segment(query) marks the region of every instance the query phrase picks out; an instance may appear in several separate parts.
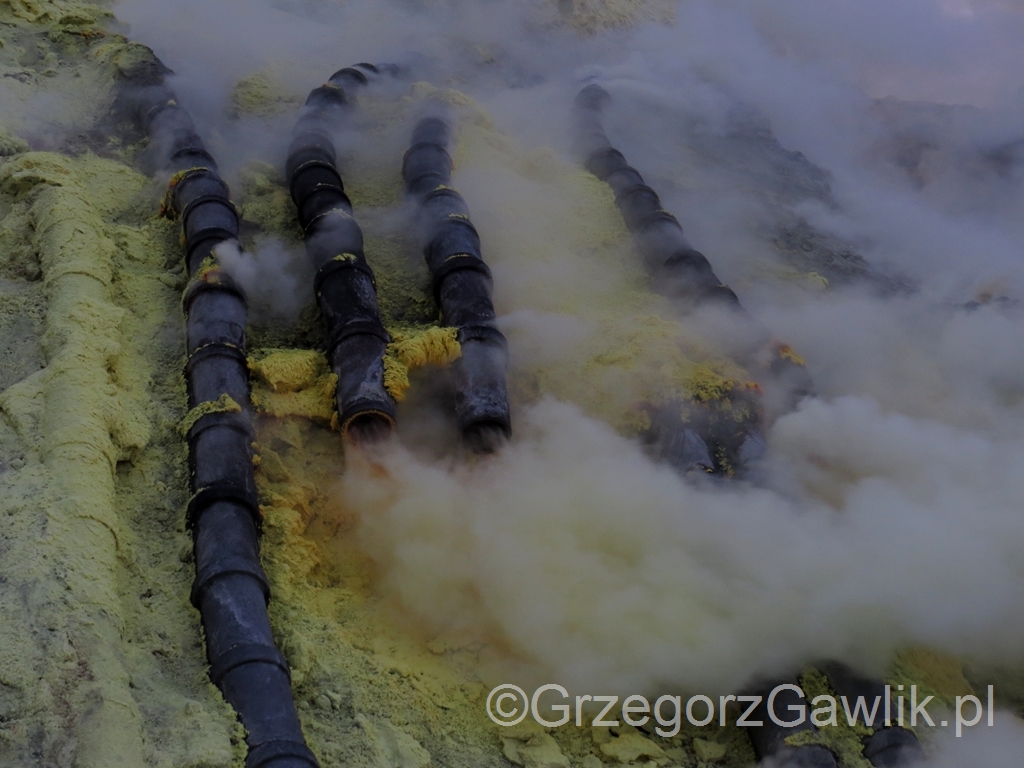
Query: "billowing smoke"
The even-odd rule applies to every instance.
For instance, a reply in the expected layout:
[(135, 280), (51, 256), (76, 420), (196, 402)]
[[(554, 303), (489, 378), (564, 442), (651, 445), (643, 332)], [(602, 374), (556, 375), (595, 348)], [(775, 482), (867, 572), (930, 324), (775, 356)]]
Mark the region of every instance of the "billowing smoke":
[(250, 310), (255, 313), (254, 321), (266, 319), (270, 322), (293, 321), (299, 314), (301, 310), (313, 301), (312, 270), (300, 248), (296, 244), (290, 248), (276, 238), (268, 238), (261, 241), (252, 253), (244, 251), (236, 243), (224, 242), (216, 250), (217, 260), (245, 292)]
[[(1024, 313), (1020, 306), (1024, 239), (1024, 16), (1014, 4), (993, 2), (813, 2), (551, 3), (176, 3), (127, 0), (117, 14), (178, 73), (177, 89), (230, 169), (253, 160), (281, 164), (296, 100), (335, 69), (359, 61), (395, 61), (435, 85), (459, 88), (487, 110), (463, 136), (455, 179), (481, 231), (517, 382), (514, 442), (501, 454), (469, 465), (427, 457), (414, 445), (352, 460), (337, 493), (362, 520), (359, 543), (381, 566), (381, 589), (434, 631), (467, 631), (491, 639), (527, 665), (533, 676), (589, 691), (735, 690), (759, 675), (783, 673), (816, 658), (841, 658), (877, 675), (896, 649), (919, 643), (986, 662), (1015, 662), (1024, 625)], [(567, 129), (570, 99), (587, 79), (598, 79), (613, 95), (607, 130), (756, 318), (805, 356), (818, 394), (770, 426), (767, 454), (750, 482), (691, 482), (652, 461), (610, 413), (627, 409), (664, 370), (664, 348), (650, 339), (671, 337), (690, 350), (725, 348), (732, 339), (713, 315), (684, 316), (650, 293), (618, 222), (592, 214), (615, 210), (575, 168)], [(257, 119), (223, 114), (234, 84), (255, 72), (271, 72), (291, 110)], [(963, 750), (992, 750), (979, 765), (1012, 765), (1024, 736), (1007, 721), (1000, 740), (950, 743), (935, 765), (962, 765)], [(641, 21), (587, 37), (569, 24), (595, 8), (589, 29), (628, 5)], [(397, 147), (402, 144), (387, 133), (352, 138), (352, 147)], [(275, 262), (278, 251), (238, 259), (239, 276)], [(377, 149), (374, 172), (397, 175), (401, 159)]]

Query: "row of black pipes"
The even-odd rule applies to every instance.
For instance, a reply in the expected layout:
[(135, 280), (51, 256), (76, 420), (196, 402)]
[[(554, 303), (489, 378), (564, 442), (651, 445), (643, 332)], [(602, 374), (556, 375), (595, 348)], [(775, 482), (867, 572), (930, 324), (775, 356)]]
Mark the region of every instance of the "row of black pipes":
[[(239, 218), (214, 159), (196, 133), (192, 121), (163, 80), (166, 70), (156, 61), (131, 75), (121, 92), (117, 109), (148, 136), (152, 161), (172, 176), (166, 203), (171, 214), (181, 219), (189, 284), (182, 301), (187, 320), (186, 386), (192, 422), (187, 433), (192, 494), (186, 518), (193, 535), (196, 572), (191, 597), (203, 620), (211, 678), (237, 712), (247, 734), (247, 768), (318, 768), (317, 759), (306, 746), (292, 696), (288, 664), (274, 643), (267, 611), (270, 589), (259, 559), (260, 514), (252, 464), (253, 427), (246, 355), (247, 308), (244, 293), (216, 264), (215, 247), (238, 238)], [(385, 438), (395, 427), (396, 405), (384, 385), (383, 357), (390, 338), (381, 320), (373, 273), (365, 258), (362, 233), (342, 184), (332, 137), (352, 109), (347, 93), (364, 86), (381, 71), (371, 64), (342, 69), (310, 93), (295, 128), (286, 163), (289, 186), (305, 236), (306, 252), (316, 270), (315, 292), (327, 329), (326, 354), (336, 375), (339, 425), (345, 438), (355, 443)], [(507, 343), (495, 324), (490, 273), (482, 258), (480, 240), (462, 196), (451, 187), (450, 126), (442, 112), (419, 120), (401, 168), (408, 195), (417, 205), (416, 232), (431, 274), (431, 285), (445, 325), (457, 328), (462, 354), (455, 366), (455, 415), (465, 445), (478, 452), (495, 451), (512, 433), (505, 379)], [(609, 142), (599, 118), (609, 95), (597, 86), (587, 86), (575, 101), (586, 167), (613, 187), (621, 211), (661, 289), (693, 305), (716, 300), (742, 313), (737, 296), (716, 277), (707, 258), (689, 246), (676, 219), (661, 208), (659, 197)], [(761, 712), (765, 726), (751, 731), (758, 758), (774, 755), (806, 768), (831, 768), (837, 764), (831, 752), (820, 746), (788, 747), (783, 740), (795, 731), (775, 725)], [(865, 756), (879, 768), (900, 765), (921, 751), (911, 733), (895, 727), (878, 729), (865, 746)], [(880, 695), (881, 683), (860, 678), (837, 664), (825, 667), (834, 688), (842, 695)]]
[[(316, 269), (315, 292), (327, 324), (327, 357), (339, 379), (337, 394), (339, 421), (343, 434), (354, 439), (387, 435), (395, 425), (395, 404), (384, 385), (383, 355), (390, 338), (382, 323), (376, 297), (374, 275), (365, 258), (362, 231), (355, 219), (336, 164), (336, 150), (331, 136), (345, 120), (352, 107), (345, 89), (356, 90), (381, 73), (374, 65), (362, 64), (341, 70), (309, 94), (293, 134), (286, 165), (287, 178), (304, 232), (307, 253)], [(432, 290), (445, 325), (456, 328), (462, 356), (454, 363), (454, 407), (457, 426), (466, 446), (477, 452), (492, 452), (512, 434), (506, 385), (507, 342), (495, 324), (490, 271), (482, 259), (480, 240), (461, 194), (449, 186), (452, 164), (448, 151), (451, 130), (443, 117), (433, 116), (422, 119), (413, 130), (411, 145), (403, 160), (402, 172), (408, 196), (417, 204), (416, 234), (430, 270)]]
[[(734, 312), (755, 328), (754, 338), (765, 339), (734, 293), (716, 276), (708, 259), (690, 245), (677, 219), (663, 208), (659, 196), (611, 143), (602, 125), (602, 111), (611, 100), (608, 92), (592, 83), (578, 93), (574, 105), (577, 148), (588, 170), (611, 187), (618, 207), (657, 288), (686, 308), (716, 303)], [(767, 713), (767, 693), (782, 681), (774, 681), (754, 693), (763, 693), (762, 702), (749, 719), (764, 725), (748, 728), (757, 759), (774, 758), (793, 768), (837, 768), (837, 758), (827, 747), (818, 745), (789, 746), (785, 740), (799, 731), (816, 729), (808, 720), (798, 726), (778, 725)], [(875, 732), (864, 742), (864, 755), (876, 768), (896, 768), (922, 757), (921, 747), (913, 733), (900, 727), (874, 724)], [(866, 702), (882, 701), (886, 694), (883, 682), (862, 677), (843, 665), (831, 662), (820, 665), (835, 692), (853, 702), (862, 695)], [(810, 381), (804, 368), (777, 354), (771, 359), (769, 374), (778, 377), (788, 389), (791, 404), (810, 393)], [(708, 459), (706, 444), (716, 438), (710, 434), (692, 434), (693, 430), (680, 425), (677, 442), (685, 446), (680, 468), (685, 470)], [(755, 446), (763, 445), (757, 424), (750, 425), (747, 440), (740, 441), (736, 450), (740, 461), (752, 459)], [(788, 713), (803, 702), (796, 690), (783, 689), (774, 702), (774, 712)]]
[[(247, 305), (243, 291), (217, 264), (215, 250), (221, 243), (237, 241), (240, 220), (215, 161), (195, 131), (194, 123), (163, 80), (167, 70), (154, 58), (128, 74), (118, 96), (114, 114), (148, 136), (150, 164), (172, 176), (165, 202), (168, 213), (181, 221), (189, 283), (183, 298), (187, 332), (186, 382), (191, 421), (187, 434), (191, 493), (186, 522), (193, 535), (196, 573), (190, 598), (202, 616), (211, 678), (237, 712), (246, 732), (248, 768), (318, 768), (318, 762), (304, 740), (291, 691), (289, 666), (274, 642), (267, 611), (271, 591), (259, 558), (260, 513), (253, 469), (254, 433), (246, 350)], [(310, 94), (295, 129), (286, 164), (291, 193), (304, 232), (307, 253), (316, 269), (315, 292), (327, 327), (327, 356), (337, 376), (338, 423), (345, 438), (354, 443), (384, 439), (395, 427), (396, 405), (384, 385), (383, 357), (390, 338), (380, 318), (373, 273), (365, 259), (362, 236), (338, 172), (333, 136), (349, 107), (344, 88), (355, 89), (380, 73), (377, 67), (365, 64), (341, 70)], [(456, 327), (463, 354), (456, 365), (455, 410), (457, 423), (467, 447), (478, 452), (493, 452), (512, 433), (505, 382), (507, 344), (495, 325), (490, 274), (482, 259), (479, 240), (461, 195), (447, 187), (452, 165), (447, 150), (449, 131), (445, 120), (431, 116), (418, 124), (402, 168), (409, 193), (419, 206), (417, 229), (432, 276), (432, 284), (445, 324)]]

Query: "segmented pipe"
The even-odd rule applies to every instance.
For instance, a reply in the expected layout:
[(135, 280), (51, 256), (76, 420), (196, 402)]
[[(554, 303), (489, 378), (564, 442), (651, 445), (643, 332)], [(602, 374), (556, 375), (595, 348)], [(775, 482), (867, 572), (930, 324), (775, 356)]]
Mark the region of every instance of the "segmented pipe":
[[(689, 243), (677, 218), (663, 208), (659, 196), (611, 143), (603, 127), (602, 113), (611, 96), (598, 84), (588, 84), (576, 95), (573, 111), (577, 147), (583, 154), (585, 167), (613, 189), (617, 206), (643, 257), (658, 291), (689, 306), (715, 304), (730, 309), (746, 321), (757, 339), (746, 356), (748, 363), (766, 367), (771, 381), (784, 393), (784, 410), (790, 410), (813, 390), (805, 365), (787, 346), (769, 342), (770, 336), (742, 307), (736, 294), (717, 277), (707, 258)], [(766, 444), (759, 426), (749, 426), (743, 435), (725, 435), (725, 441), (687, 429), (679, 436), (679, 425), (672, 424), (655, 436), (660, 455), (681, 469), (708, 468), (702, 455), (707, 453), (705, 440), (717, 442), (727, 456), (729, 464), (741, 468), (762, 455)]]
[(592, 83), (586, 86), (578, 93), (574, 103), (576, 141), (587, 169), (610, 186), (615, 194), (616, 203), (650, 270), (654, 284), (660, 292), (694, 306), (713, 303), (731, 308), (749, 321), (750, 326), (758, 329), (758, 348), (771, 347), (770, 372), (789, 388), (791, 405), (812, 392), (812, 385), (805, 367), (786, 345), (768, 343), (770, 336), (744, 310), (735, 293), (718, 278), (706, 257), (690, 245), (676, 217), (662, 208), (660, 198), (652, 188), (645, 184), (640, 173), (628, 164), (621, 152), (614, 148), (603, 128), (602, 111), (612, 98), (604, 88)]
[[(750, 726), (746, 729), (758, 760), (772, 759), (771, 765), (787, 766), (793, 768), (839, 768), (836, 756), (827, 747), (820, 745), (808, 745), (792, 746), (786, 743), (787, 738), (803, 731), (813, 731), (818, 729), (807, 719), (796, 725), (780, 725), (769, 716), (769, 693), (776, 685), (766, 686), (760, 702), (749, 719), (752, 722), (761, 722), (759, 726)], [(792, 689), (786, 688), (778, 691), (771, 702), (771, 707), (776, 717), (784, 723), (789, 723), (798, 718), (798, 709), (789, 709), (805, 706), (804, 699)]]
[[(868, 710), (857, 709), (857, 723), (874, 729), (871, 735), (863, 737), (863, 756), (876, 768), (899, 768), (916, 764), (925, 757), (921, 746), (913, 732), (896, 725), (885, 725), (884, 711), (896, 712), (891, 700), (887, 710), (884, 702), (885, 686), (882, 681), (862, 677), (845, 665), (837, 662), (827, 662), (818, 666), (827, 677), (832, 689), (854, 709), (859, 696), (863, 698)], [(796, 725), (780, 724), (770, 717), (768, 711), (768, 693), (776, 685), (766, 685), (761, 691), (762, 699), (749, 719), (762, 724), (747, 729), (758, 760), (770, 759), (773, 765), (797, 766), (801, 768), (837, 768), (837, 759), (829, 749), (821, 745), (790, 746), (785, 740), (802, 731), (818, 729), (807, 719)], [(777, 692), (771, 709), (782, 723), (792, 722), (799, 718), (800, 707), (806, 707), (806, 701), (791, 687)], [(865, 716), (872, 712), (870, 724)]]
[[(585, 168), (612, 187), (618, 207), (645, 260), (660, 291), (696, 305), (716, 301), (745, 314), (735, 293), (715, 275), (708, 259), (689, 244), (677, 219), (662, 208), (659, 196), (627, 162), (621, 152), (613, 148), (601, 122), (603, 107), (611, 100), (608, 92), (594, 83), (582, 88), (574, 103), (578, 145), (585, 155)], [(837, 758), (823, 746), (786, 746), (785, 738), (801, 730), (815, 728), (810, 722), (790, 728), (777, 725), (768, 717), (764, 703), (751, 719), (765, 723), (748, 731), (759, 759), (771, 756), (790, 765), (808, 768), (835, 768)], [(865, 741), (864, 755), (878, 768), (893, 768), (919, 758), (922, 750), (913, 733), (899, 727), (876, 727), (875, 733)], [(884, 694), (884, 683), (859, 677), (843, 666), (832, 662), (826, 670), (835, 691), (851, 700), (862, 694), (870, 701)], [(692, 429), (661, 436), (674, 445), (662, 446), (662, 452), (684, 466), (708, 466), (701, 457), (707, 447)], [(771, 365), (773, 375), (790, 378), (793, 402), (810, 393), (810, 380), (803, 366), (776, 350)], [(763, 451), (763, 437), (756, 431), (741, 445), (738, 460), (748, 460)], [(788, 705), (801, 703), (796, 694), (786, 689), (776, 699), (775, 706), (785, 712)]]
[(590, 84), (579, 92), (574, 103), (578, 143), (585, 156), (585, 165), (588, 170), (611, 187), (615, 194), (615, 200), (629, 230), (635, 237), (659, 290), (673, 297), (685, 299), (696, 304), (715, 301), (742, 311), (737, 295), (716, 276), (707, 258), (689, 243), (678, 220), (662, 207), (659, 196), (650, 186), (646, 185), (640, 173), (628, 164), (621, 152), (613, 148), (603, 128), (601, 120), (602, 107), (611, 99), (607, 91), (595, 84)]
[(246, 355), (246, 300), (241, 290), (211, 257), (217, 244), (237, 238), (239, 219), (215, 162), (196, 133), (191, 119), (159, 76), (155, 83), (125, 88), (122, 103), (149, 137), (151, 151), (173, 175), (166, 202), (171, 212), (182, 220), (186, 261), (191, 280), (182, 301), (187, 320), (187, 361), (185, 369), (190, 414), (195, 416), (187, 433), (192, 496), (187, 508), (187, 521), (193, 535), (196, 569), (191, 599), (202, 615), (211, 678), (237, 713), (247, 733), (247, 768), (318, 768), (317, 760), (305, 743), (292, 696), (289, 666), (275, 645), (267, 612), (269, 586), (258, 556), (260, 516), (252, 462), (253, 429)]
[(449, 123), (440, 117), (426, 117), (418, 122), (412, 133), (411, 146), (404, 156), (402, 170), (408, 195), (418, 203), (417, 232), (432, 279), (432, 289), (445, 325), (457, 328), (462, 355), (455, 365), (455, 409), (457, 423), (465, 443), (474, 451), (491, 452), (512, 433), (505, 374), (508, 361), (507, 341), (496, 325), (491, 295), (492, 281), (491, 272), (483, 260), (479, 235), (470, 220), (468, 207), (460, 193), (450, 185), (453, 164), (448, 149), (452, 138)]
[[(924, 760), (924, 752), (914, 732), (894, 724), (885, 725), (883, 712), (896, 713), (896, 707), (890, 696), (887, 711), (885, 705), (886, 687), (883, 681), (861, 676), (845, 665), (834, 661), (821, 665), (821, 670), (825, 673), (833, 690), (852, 704), (861, 696), (866, 703), (878, 708), (869, 726), (875, 730), (870, 736), (864, 737), (864, 755), (875, 768), (898, 768)], [(868, 726), (863, 709), (857, 718), (861, 725)], [(874, 702), (881, 702), (881, 707)]]
[(327, 325), (327, 357), (338, 378), (336, 394), (340, 431), (354, 440), (381, 438), (391, 433), (395, 424), (395, 404), (384, 384), (384, 356), (390, 337), (381, 321), (373, 272), (365, 258), (362, 231), (352, 214), (352, 207), (336, 165), (336, 151), (331, 135), (348, 108), (343, 84), (351, 88), (367, 84), (366, 68), (375, 73), (373, 65), (359, 65), (336, 72), (328, 83), (310, 92), (294, 130), (286, 164), (290, 190), (305, 237), (306, 253), (317, 270), (313, 288)]

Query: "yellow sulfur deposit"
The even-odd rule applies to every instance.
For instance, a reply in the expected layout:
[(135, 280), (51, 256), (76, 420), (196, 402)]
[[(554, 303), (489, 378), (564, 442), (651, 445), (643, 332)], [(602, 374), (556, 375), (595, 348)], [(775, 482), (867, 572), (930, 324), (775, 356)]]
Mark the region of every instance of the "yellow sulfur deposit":
[[(821, 745), (830, 749), (837, 757), (841, 768), (871, 768), (871, 764), (862, 754), (863, 738), (872, 734), (874, 730), (859, 723), (850, 725), (840, 705), (835, 725), (830, 725), (814, 730), (802, 731), (786, 738), (786, 743), (792, 746), (811, 745)], [(831, 696), (838, 701), (839, 697), (831, 687), (827, 677), (815, 668), (806, 669), (798, 682), (805, 694), (805, 700), (811, 704), (816, 696)]]
[(799, 366), (806, 367), (806, 361), (799, 355), (788, 345), (781, 345), (778, 349), (778, 354), (780, 358), (787, 360)]
[(237, 82), (230, 96), (231, 108), (236, 115), (248, 115), (268, 117), (292, 112), (302, 105), (302, 97), (296, 94), (287, 92), (282, 86), (274, 69), (268, 69), (245, 77)]
[(963, 662), (956, 657), (930, 649), (918, 647), (907, 649), (894, 658), (888, 671), (887, 678), (894, 686), (903, 684), (908, 691), (910, 684), (917, 684), (920, 692), (919, 699), (927, 695), (934, 695), (937, 700), (948, 707), (952, 707), (957, 696), (964, 696), (974, 694), (973, 688), (964, 676)]
[[(157, 340), (169, 317), (180, 317), (177, 290), (165, 267), (178, 251), (173, 227), (150, 212), (138, 215), (137, 201), (148, 194), (149, 181), (122, 164), (88, 155), (75, 159), (51, 153), (25, 153), (0, 164), (0, 197), (10, 212), (0, 227), (6, 254), (17, 241), (38, 262), (47, 311), (41, 335), (27, 340), (45, 352), (45, 367), (0, 393), (0, 439), (6, 452), (20, 452), (19, 469), (0, 476), (8, 545), (0, 566), (8, 597), (0, 600), (0, 647), (5, 715), (0, 727), (0, 760), (4, 765), (59, 764), (65, 760), (86, 768), (120, 765), (207, 765), (228, 768), (239, 756), (234, 715), (204, 676), (205, 661), (197, 616), (187, 601), (192, 568), (176, 554), (191, 546), (179, 520), (188, 485), (179, 425), (185, 409), (179, 366), (185, 348), (180, 331), (171, 339), (181, 352), (168, 356)], [(21, 591), (32, 595), (30, 607), (9, 597)]]
[(300, 416), (329, 425), (336, 410), (335, 397), (337, 377), (328, 367), (326, 359), (322, 353), (313, 350), (293, 349), (271, 349), (254, 353), (249, 359), (249, 366), (255, 378), (252, 394), (253, 405), (261, 412), (276, 416)]
[(176, 172), (169, 180), (167, 186), (165, 193), (161, 200), (160, 209), (160, 215), (172, 220), (176, 220), (180, 213), (175, 206), (173, 197), (175, 189), (180, 182), (190, 175), (198, 171), (208, 170), (203, 166), (197, 166)]
[(580, 33), (590, 35), (609, 28), (634, 25), (642, 21), (652, 21), (669, 25), (674, 19), (674, 4), (661, 0), (646, 2), (642, 0), (563, 0), (557, 4), (557, 11), (561, 20), (570, 25)]
[(457, 337), (457, 329), (449, 327), (429, 327), (421, 330), (391, 331), (392, 341), (388, 346), (384, 361), (385, 369), (385, 385), (396, 402), (402, 402), (409, 387), (409, 370), (430, 365), (446, 365), (459, 358), (461, 351)]

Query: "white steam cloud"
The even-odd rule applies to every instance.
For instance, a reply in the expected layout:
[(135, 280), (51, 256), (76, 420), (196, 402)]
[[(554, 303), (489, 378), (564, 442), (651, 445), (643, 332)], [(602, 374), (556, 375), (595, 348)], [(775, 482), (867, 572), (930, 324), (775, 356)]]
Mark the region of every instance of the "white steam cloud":
[(874, 401), (845, 396), (829, 404), (815, 400), (778, 422), (772, 436), (773, 477), (787, 479), (781, 491), (686, 483), (669, 469), (651, 464), (637, 446), (566, 404), (546, 400), (520, 415), (518, 443), (500, 456), (468, 470), (426, 465), (400, 452), (382, 459), (390, 480), (373, 482), (360, 472), (342, 487), (349, 508), (363, 510), (365, 545), (383, 561), (389, 583), (404, 604), (441, 630), (464, 620), (495, 629), (566, 684), (583, 689), (597, 685), (622, 693), (681, 685), (690, 690), (737, 690), (755, 674), (781, 674), (813, 658), (845, 658), (879, 670), (895, 646), (921, 642), (970, 655), (982, 648), (998, 657), (1013, 658), (1023, 622), (1018, 585), (1024, 576), (1024, 537), (1017, 512), (1024, 485), (1023, 446), (990, 441), (933, 422), (882, 413)]
[(302, 309), (313, 301), (312, 270), (300, 246), (288, 247), (276, 238), (270, 237), (261, 239), (253, 252), (245, 252), (235, 243), (223, 243), (216, 248), (216, 256), (219, 263), (244, 291), (255, 320), (294, 320)]

